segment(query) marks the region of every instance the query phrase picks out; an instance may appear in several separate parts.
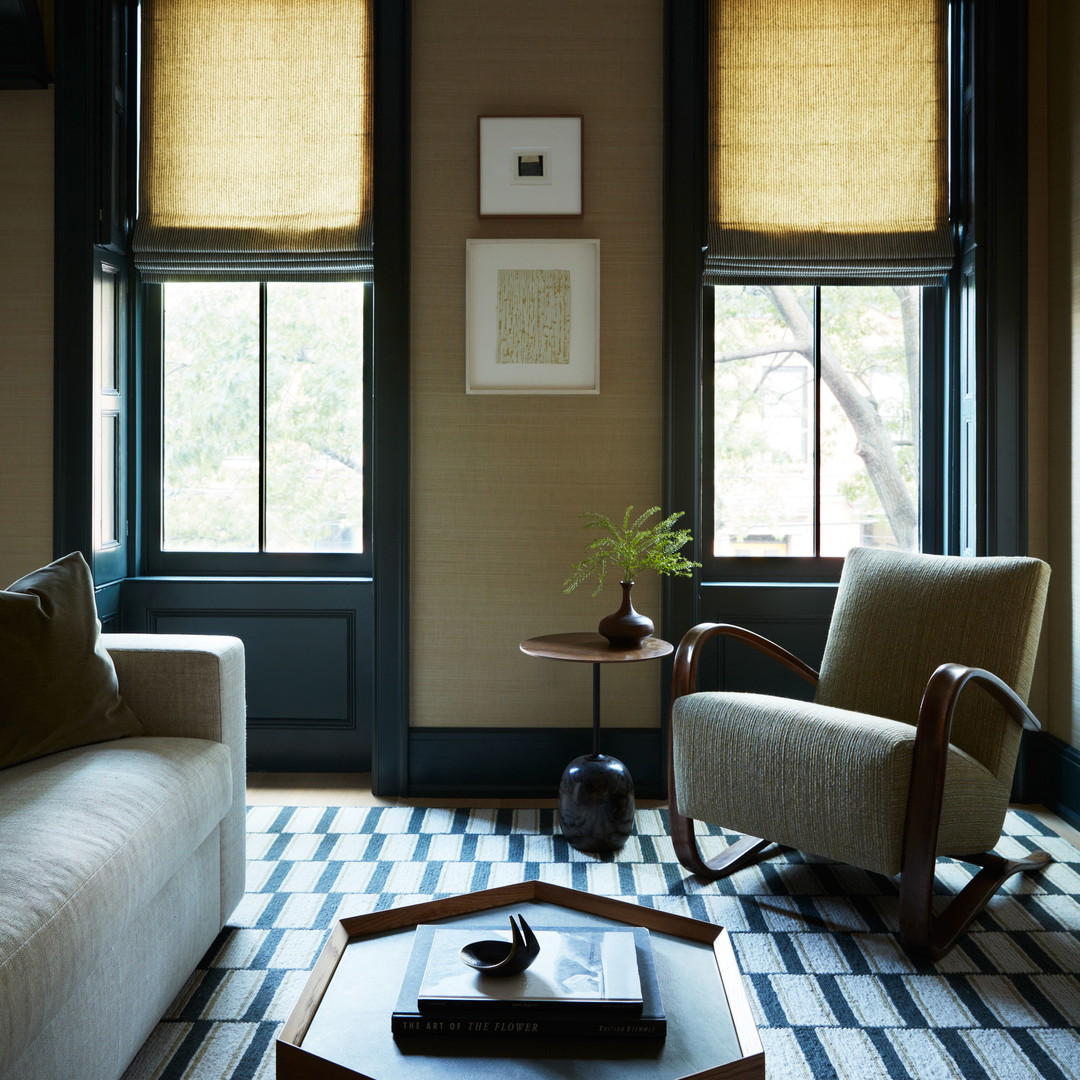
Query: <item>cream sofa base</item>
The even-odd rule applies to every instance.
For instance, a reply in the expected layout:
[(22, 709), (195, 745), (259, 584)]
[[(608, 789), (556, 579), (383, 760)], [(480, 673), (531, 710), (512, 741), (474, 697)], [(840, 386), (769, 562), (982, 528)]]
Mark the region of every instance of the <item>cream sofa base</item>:
[[(67, 751), (0, 772), (0, 903), (9, 905), (7, 940), (0, 942), (0, 1080), (118, 1080), (215, 939), (244, 891), (245, 738), (243, 646), (236, 638), (106, 634), (105, 643), (116, 664), (121, 691), (150, 736), (83, 747), (86, 766), (79, 769), (80, 751)], [(145, 795), (128, 796), (131, 831), (116, 837), (116, 819), (95, 805), (93, 773), (115, 760), (118, 771), (137, 760), (139, 775), (156, 778)], [(70, 856), (81, 861), (49, 864), (50, 849), (26, 848), (30, 837), (56, 835), (56, 821), (76, 840)], [(12, 940), (11, 926), (27, 926), (26, 941)], [(98, 925), (98, 940), (84, 940), (80, 931)], [(4, 882), (5, 853), (16, 869)]]
[(113, 1080), (121, 1076), (162, 1017), (220, 929), (218, 899), (220, 834), (215, 830), (125, 930), (123, 940), (117, 943), (14, 1065), (3, 1074), (3, 1080), (42, 1080), (65, 1077), (81, 1080)]

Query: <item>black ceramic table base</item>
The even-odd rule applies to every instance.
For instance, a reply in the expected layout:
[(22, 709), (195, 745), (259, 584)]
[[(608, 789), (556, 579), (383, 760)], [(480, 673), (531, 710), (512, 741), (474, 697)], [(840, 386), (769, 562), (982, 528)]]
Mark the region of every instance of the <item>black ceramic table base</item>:
[(600, 663), (593, 663), (593, 753), (575, 758), (564, 771), (560, 782), (558, 804), (559, 821), (564, 835), (572, 846), (584, 852), (597, 853), (619, 851), (633, 830), (635, 807), (633, 782), (628, 769), (619, 759), (600, 753)]
[(649, 636), (633, 647), (617, 647), (600, 634), (575, 632), (540, 636), (521, 642), (519, 648), (527, 655), (563, 661), (592, 663), (592, 753), (574, 758), (562, 773), (558, 797), (558, 817), (562, 832), (571, 846), (587, 853), (616, 852), (622, 848), (633, 830), (635, 810), (634, 788), (629, 770), (622, 762), (600, 752), (601, 665), (659, 659), (675, 651), (672, 643)]
[(633, 829), (635, 806), (633, 782), (626, 766), (616, 758), (598, 753), (576, 757), (564, 771), (559, 785), (558, 812), (562, 832), (571, 846), (584, 852), (595, 853), (620, 851)]

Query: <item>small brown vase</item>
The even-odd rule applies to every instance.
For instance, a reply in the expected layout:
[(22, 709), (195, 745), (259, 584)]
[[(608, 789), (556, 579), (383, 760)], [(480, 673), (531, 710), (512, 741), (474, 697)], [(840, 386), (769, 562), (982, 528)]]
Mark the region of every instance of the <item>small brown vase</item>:
[(636, 611), (632, 605), (631, 592), (634, 582), (620, 582), (622, 590), (622, 601), (618, 610), (602, 619), (598, 628), (600, 634), (606, 638), (613, 647), (622, 648), (633, 648), (639, 646), (643, 640), (653, 634), (655, 628), (652, 620)]

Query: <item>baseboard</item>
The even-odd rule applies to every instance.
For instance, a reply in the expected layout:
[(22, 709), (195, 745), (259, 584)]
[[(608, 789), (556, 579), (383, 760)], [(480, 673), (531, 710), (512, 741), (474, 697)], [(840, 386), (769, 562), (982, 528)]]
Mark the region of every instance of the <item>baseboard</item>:
[[(563, 769), (576, 756), (592, 752), (591, 728), (412, 728), (409, 733), (409, 781), (407, 795), (419, 797), (555, 798)], [(1080, 751), (1046, 732), (1025, 734), (1012, 795), (1013, 801), (1043, 804), (1075, 828), (1080, 828)], [(611, 728), (602, 732), (601, 751), (621, 759), (630, 769), (638, 798), (665, 799), (663, 735), (659, 729)]]
[(1012, 798), (1018, 802), (1039, 803), (1051, 810), (1075, 828), (1080, 828), (1080, 750), (1045, 732), (1025, 733), (1018, 764)]
[[(408, 795), (416, 797), (556, 798), (561, 774), (574, 757), (592, 752), (592, 730), (585, 728), (412, 728), (409, 733), (409, 770)], [(638, 798), (664, 798), (662, 739), (660, 729), (610, 728), (602, 732), (601, 751), (622, 761), (629, 768)]]

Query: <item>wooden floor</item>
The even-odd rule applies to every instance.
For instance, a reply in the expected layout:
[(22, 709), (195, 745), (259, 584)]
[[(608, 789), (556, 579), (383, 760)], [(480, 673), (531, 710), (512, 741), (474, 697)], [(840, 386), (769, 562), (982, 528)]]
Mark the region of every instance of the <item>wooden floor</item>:
[(550, 808), (556, 805), (556, 799), (459, 799), (435, 798), (415, 799), (383, 798), (372, 793), (369, 773), (264, 773), (248, 774), (248, 805), (351, 806), (390, 806), (491, 808), (540, 807)]
[[(385, 806), (499, 808), (535, 807), (554, 808), (556, 799), (512, 799), (384, 798), (371, 793), (370, 774), (306, 773), (262, 773), (248, 774), (248, 805), (328, 806)], [(1015, 807), (1032, 813), (1061, 836), (1080, 848), (1080, 833), (1043, 806), (1023, 804)], [(649, 808), (665, 805), (656, 801), (639, 801), (640, 807)]]

